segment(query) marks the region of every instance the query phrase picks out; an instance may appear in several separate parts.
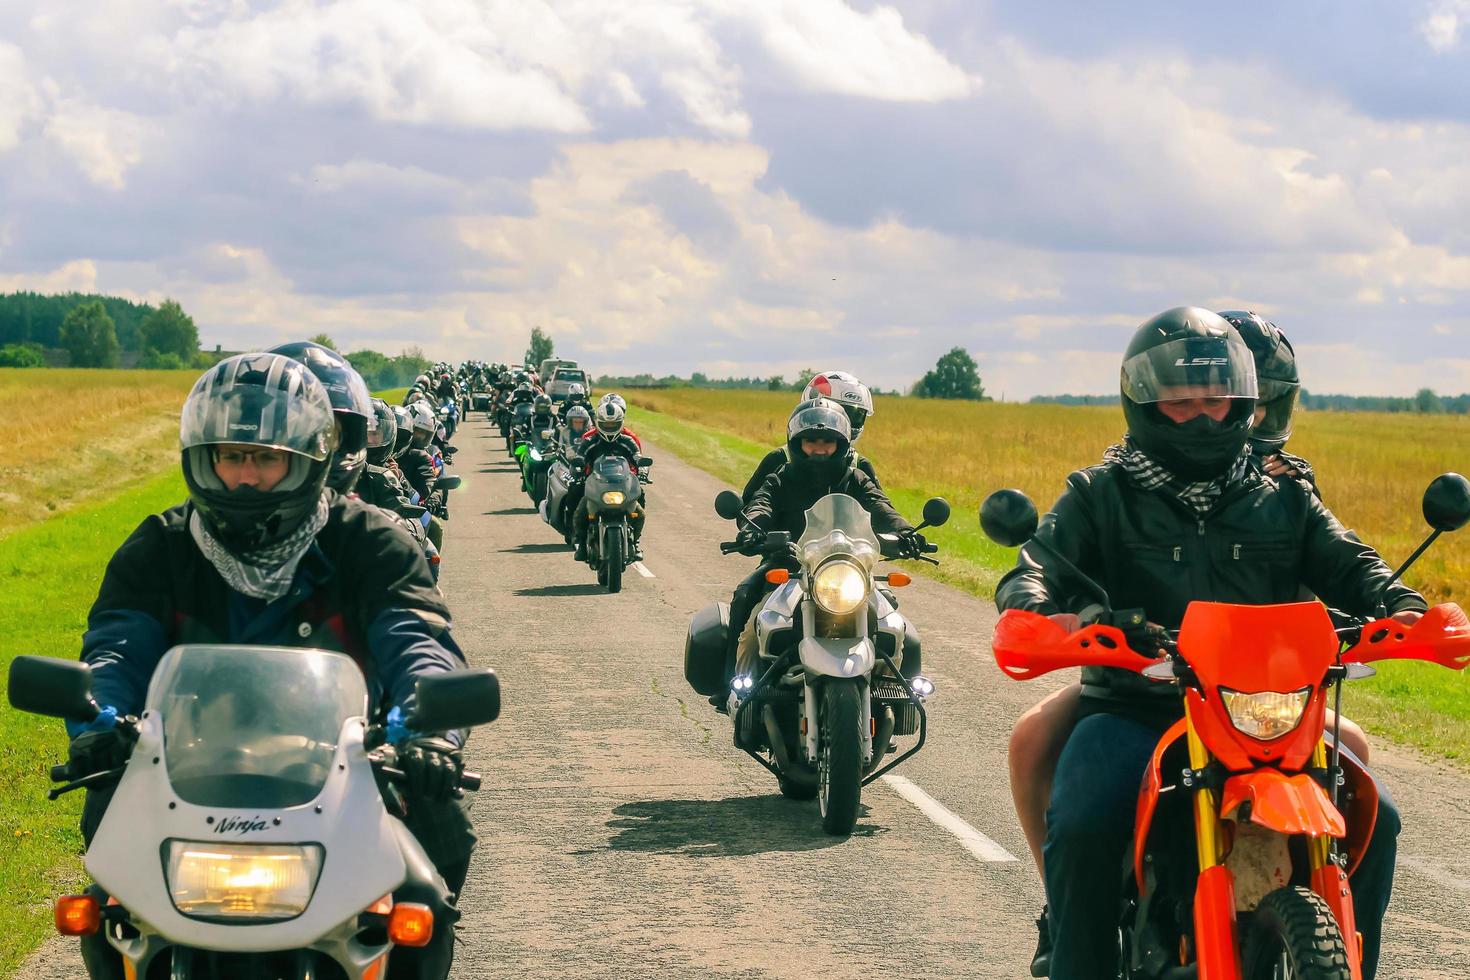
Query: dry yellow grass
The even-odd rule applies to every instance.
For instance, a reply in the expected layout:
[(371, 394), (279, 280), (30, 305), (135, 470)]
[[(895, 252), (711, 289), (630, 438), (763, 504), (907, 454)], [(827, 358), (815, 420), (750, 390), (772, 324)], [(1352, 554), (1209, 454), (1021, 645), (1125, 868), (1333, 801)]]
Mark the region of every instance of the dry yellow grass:
[(167, 371), (0, 369), (0, 416), (6, 420), (6, 452), (0, 460), (0, 534), (89, 500), (111, 497), (132, 486), (156, 478), (160, 471), (177, 459), (178, 411), (198, 374), (193, 371)]
[[(1121, 437), (1125, 427), (1118, 407), (1074, 407), (880, 398), (859, 446), (873, 460), (885, 484), (945, 496), (956, 508), (955, 520), (974, 524), (977, 506), (987, 493), (999, 487), (1017, 487), (1029, 493), (1044, 511), (1056, 498), (1069, 472), (1099, 460), (1104, 449)], [(1290, 449), (1314, 462), (1326, 502), (1341, 520), (1396, 564), (1428, 533), (1419, 510), (1423, 490), (1433, 477), (1448, 470), (1470, 472), (1470, 417), (1352, 413), (1301, 413)], [(687, 389), (636, 391), (632, 403), (772, 447), (784, 441), (784, 423), (794, 398), (788, 393)], [(1470, 600), (1470, 529), (1440, 540), (1410, 573), (1411, 583), (1432, 598)]]

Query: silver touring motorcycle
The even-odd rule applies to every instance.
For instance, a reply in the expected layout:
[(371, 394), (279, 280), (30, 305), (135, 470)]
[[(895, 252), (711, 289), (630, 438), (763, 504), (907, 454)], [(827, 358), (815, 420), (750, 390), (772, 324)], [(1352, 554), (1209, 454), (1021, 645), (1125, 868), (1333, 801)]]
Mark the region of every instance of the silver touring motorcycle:
[[(756, 673), (731, 679), (727, 709), (734, 722), (735, 743), (777, 777), (782, 794), (795, 799), (817, 798), (824, 830), (834, 835), (850, 834), (859, 814), (861, 789), (922, 749), (928, 731), (924, 703), (935, 687), (920, 671), (918, 635), (899, 612), (892, 588), (910, 583), (901, 571), (879, 577), (874, 570), (881, 557), (922, 559), (939, 549), (905, 536), (874, 534), (870, 516), (852, 496), (831, 493), (806, 512), (805, 531), (793, 547), (786, 532), (766, 533), (762, 551), (774, 567), (766, 581), (776, 585), (755, 617), (761, 669)], [(729, 623), (728, 603), (715, 603), (694, 616), (686, 643), (685, 676), (700, 694), (721, 694), (730, 633), (744, 625)], [(951, 508), (936, 497), (925, 504), (922, 528), (945, 524)], [(727, 490), (716, 499), (716, 510), (724, 519), (739, 519), (741, 499)], [(915, 735), (917, 743), (885, 764), (896, 737)], [(721, 547), (728, 554), (736, 546), (730, 541)]]
[[(429, 906), (392, 900), (402, 886), (436, 874), (420, 846), (392, 810), (402, 811), (401, 773), (379, 725), (370, 722), (367, 689), (359, 667), (346, 655), (321, 650), (248, 646), (184, 645), (169, 650), (153, 675), (141, 718), (122, 721), (137, 738), (130, 757), (121, 769), (87, 775), (54, 768), (52, 798), (76, 788), (117, 786), (84, 859), (87, 872), (110, 897), (103, 905), (94, 894), (62, 898), (56, 905), (57, 928), (70, 935), (103, 933), (125, 961), (128, 977), (171, 980), (213, 977), (374, 980), (383, 976), (394, 946), (424, 946), (437, 926)], [(491, 721), (499, 714), (500, 688), (493, 670), (467, 670), (420, 679), (411, 727), (429, 732), (460, 729)], [(11, 666), (8, 688), (12, 705), (24, 711), (85, 721), (97, 716), (87, 664), (19, 656)], [(465, 772), (460, 787), (477, 790), (481, 777)]]

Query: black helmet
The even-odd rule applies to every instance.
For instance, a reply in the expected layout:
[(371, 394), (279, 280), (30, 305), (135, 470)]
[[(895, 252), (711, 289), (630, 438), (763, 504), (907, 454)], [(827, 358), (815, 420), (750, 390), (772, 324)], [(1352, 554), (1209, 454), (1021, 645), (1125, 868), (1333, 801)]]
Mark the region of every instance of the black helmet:
[(543, 393), (536, 396), (533, 404), (534, 412), (537, 416), (550, 415), (552, 411), (552, 401), (549, 396)]
[(284, 355), (305, 365), (325, 387), (338, 425), (337, 447), (327, 485), (341, 493), (350, 493), (359, 478), (367, 461), (366, 453), (368, 432), (373, 412), (369, 391), (361, 376), (341, 354), (320, 344), (306, 341), (279, 345), (266, 352)]
[[(1236, 329), (1217, 314), (1197, 307), (1180, 307), (1160, 313), (1140, 326), (1125, 351), (1121, 374), (1122, 403), (1132, 443), (1176, 475), (1188, 481), (1210, 480), (1224, 473), (1243, 450), (1250, 435), (1257, 396), (1255, 361)], [(1229, 411), (1220, 422), (1203, 415), (1182, 423), (1173, 422), (1160, 411), (1157, 403), (1188, 398), (1229, 398)]]
[(413, 419), (412, 414), (405, 406), (390, 406), (396, 424), (395, 437), (392, 451), (392, 455), (395, 459), (401, 456), (410, 446), (413, 436)]
[(1267, 455), (1280, 451), (1286, 443), (1292, 431), (1292, 418), (1301, 388), (1294, 350), (1282, 331), (1275, 325), (1254, 312), (1224, 311), (1219, 314), (1235, 327), (1254, 356), (1258, 387), (1258, 407), (1265, 409), (1264, 417), (1254, 427), (1249, 440), (1258, 454)]
[[(207, 371), (194, 385), (180, 413), (181, 465), (191, 501), (212, 536), (234, 554), (241, 555), (277, 543), (296, 531), (315, 511), (324, 488), (336, 442), (336, 425), (326, 389), (304, 365), (279, 354), (251, 353), (229, 357)], [(229, 491), (214, 470), (214, 447), (223, 444), (244, 444), (287, 451), (290, 467), (285, 478), (268, 492), (245, 486)]]
[[(842, 405), (830, 399), (817, 398), (798, 403), (788, 420), (787, 433), (788, 457), (802, 474), (832, 481), (851, 465), (851, 425)], [(837, 445), (836, 452), (828, 457), (809, 458), (801, 447), (802, 439), (815, 438), (834, 441)]]
[(377, 466), (385, 465), (394, 452), (397, 433), (397, 420), (393, 411), (383, 399), (373, 398), (371, 402), (375, 415), (369, 422), (366, 451), (368, 462)]

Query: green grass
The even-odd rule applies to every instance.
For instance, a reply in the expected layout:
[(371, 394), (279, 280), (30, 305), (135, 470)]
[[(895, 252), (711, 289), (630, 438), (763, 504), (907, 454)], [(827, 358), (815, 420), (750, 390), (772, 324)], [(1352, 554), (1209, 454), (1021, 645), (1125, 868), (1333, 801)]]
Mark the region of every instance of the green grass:
[[(144, 517), (179, 503), (187, 495), (180, 474), (171, 470), (104, 503), (82, 507), (0, 537), (0, 664), (6, 671), (15, 655), (30, 654), (76, 658), (86, 618), (110, 556)], [(0, 784), (8, 788), (0, 808), (0, 891), (7, 903), (6, 928), (0, 931), (0, 975), (8, 974), (50, 932), (51, 900), (82, 884), (80, 836), (76, 829), (83, 794), (71, 794), (54, 803), (46, 801), (49, 766), (65, 759), (66, 737), (61, 722), (7, 709), (0, 711)]]
[[(995, 545), (981, 534), (974, 507), (986, 491), (1011, 483), (1025, 486), (1037, 479), (1030, 473), (1018, 480), (999, 470), (982, 486), (954, 478), (954, 460), (935, 466), (927, 486), (910, 485), (930, 470), (913, 459), (884, 461), (897, 450), (892, 433), (873, 447), (876, 467), (890, 497), (901, 512), (916, 523), (926, 498), (942, 494), (956, 505), (949, 524), (925, 535), (941, 547), (939, 568), (905, 561), (904, 568), (952, 584), (979, 596), (992, 597), (1000, 576), (1014, 564), (1016, 551)], [(1363, 724), (1370, 732), (1463, 763), (1470, 762), (1470, 671), (1452, 671), (1432, 664), (1390, 662), (1382, 665), (1378, 677), (1350, 685), (1344, 693), (1344, 713)], [(781, 437), (775, 424), (763, 416), (784, 411), (789, 397), (767, 403), (754, 396), (738, 403), (713, 392), (657, 392), (660, 399), (635, 394), (632, 427), (686, 461), (741, 489), (770, 446), (724, 430), (725, 425), (749, 435), (770, 428), (772, 445)], [(1353, 458), (1340, 468), (1330, 461), (1348, 456), (1349, 442), (1332, 448), (1329, 441), (1348, 429), (1377, 426), (1378, 416), (1344, 417), (1310, 416), (1317, 425), (1314, 457), (1332, 501), (1338, 482), (1357, 484), (1376, 469)], [(1425, 560), (1418, 582), (1434, 602), (1453, 598), (1466, 541), (1441, 542), (1439, 553)], [(1053, 431), (1067, 416), (1054, 413), (1081, 412), (1077, 419), (1097, 429), (1096, 411), (1045, 406), (1036, 415), (1036, 435), (1006, 442), (1022, 457), (1037, 443), (1069, 441)], [(1394, 527), (1394, 544), (1384, 550), (1391, 557), (1410, 548), (1410, 530)], [(1460, 431), (1459, 422), (1428, 419), (1423, 435), (1444, 436), (1435, 427)], [(910, 427), (900, 438), (905, 449), (932, 440)], [(1349, 492), (1338, 512), (1365, 508)], [(1432, 437), (1433, 454), (1441, 454), (1453, 439)], [(1427, 466), (1435, 472), (1448, 468), (1444, 460), (1432, 459)], [(1090, 456), (1077, 449), (1072, 466), (1080, 465)], [(1012, 414), (1023, 413), (1032, 406), (1001, 406)], [(927, 403), (913, 402), (902, 407), (916, 412)], [(1418, 507), (1400, 502), (1399, 507), (1415, 513)], [(1380, 497), (1389, 492), (1375, 485), (1372, 492)], [(719, 424), (688, 421), (689, 416)], [(1463, 606), (1470, 596), (1457, 596)]]

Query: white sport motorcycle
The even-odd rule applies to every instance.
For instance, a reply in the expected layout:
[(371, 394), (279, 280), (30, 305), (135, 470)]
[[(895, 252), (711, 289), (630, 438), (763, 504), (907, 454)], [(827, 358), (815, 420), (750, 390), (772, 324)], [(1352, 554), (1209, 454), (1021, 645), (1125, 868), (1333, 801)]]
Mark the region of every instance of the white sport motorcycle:
[[(359, 667), (346, 655), (314, 649), (189, 644), (169, 650), (152, 676), (142, 717), (121, 722), (137, 733), (131, 756), (121, 769), (85, 774), (49, 795), (118, 782), (85, 856), (85, 869), (109, 897), (103, 905), (94, 893), (58, 899), (55, 922), (64, 935), (103, 934), (122, 957), (129, 979), (238, 977), (267, 980), (378, 980), (395, 946), (426, 946), (436, 925), (429, 905), (393, 901), (393, 892), (434, 872), (423, 850), (389, 806), (402, 808), (396, 786), (403, 778), (378, 725), (368, 724), (368, 691)], [(86, 721), (97, 716), (87, 664), (20, 656), (11, 665), (8, 694), (13, 707), (34, 713)], [(493, 670), (467, 670), (420, 679), (412, 727), (426, 731), (460, 729), (491, 721), (499, 714), (500, 688)], [(478, 789), (480, 776), (465, 772), (460, 787)], [(59, 765), (51, 775), (58, 783), (75, 775)]]
[[(899, 612), (890, 588), (909, 583), (903, 572), (875, 577), (874, 568), (881, 556), (921, 559), (939, 549), (931, 544), (919, 550), (913, 538), (873, 533), (871, 517), (852, 496), (830, 493), (806, 512), (805, 531), (793, 548), (785, 531), (765, 534), (763, 552), (778, 565), (786, 558), (792, 569), (775, 567), (766, 576), (775, 587), (755, 616), (761, 670), (732, 678), (727, 708), (734, 723), (736, 744), (776, 776), (783, 795), (799, 799), (817, 798), (824, 830), (839, 835), (850, 834), (859, 813), (861, 788), (921, 750), (928, 730), (924, 702), (935, 686), (918, 672), (917, 635)], [(728, 605), (718, 602), (695, 615), (686, 645), (686, 676), (703, 694), (717, 693), (708, 678), (722, 675), (728, 634), (744, 625), (728, 622)], [(951, 508), (936, 497), (924, 506), (924, 522), (917, 530), (946, 523)], [(716, 511), (727, 520), (740, 516), (741, 498), (727, 490), (716, 499)], [(885, 764), (895, 736), (918, 735), (915, 745)], [(736, 550), (730, 541), (721, 550)]]

